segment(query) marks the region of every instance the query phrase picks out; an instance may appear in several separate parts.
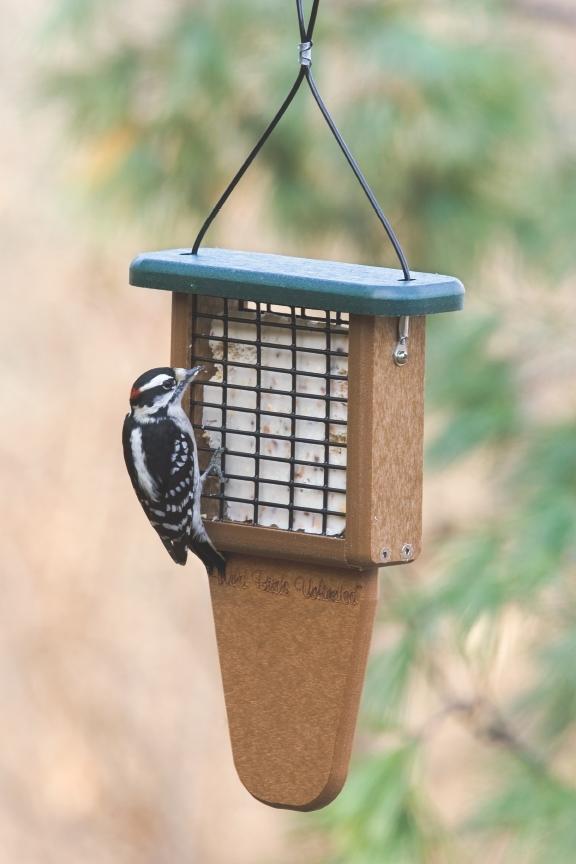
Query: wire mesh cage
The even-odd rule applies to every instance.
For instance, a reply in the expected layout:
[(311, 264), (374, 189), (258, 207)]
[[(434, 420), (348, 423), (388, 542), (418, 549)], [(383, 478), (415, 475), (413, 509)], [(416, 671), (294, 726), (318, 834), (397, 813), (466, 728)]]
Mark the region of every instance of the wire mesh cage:
[(207, 364), (208, 382), (196, 387), (191, 401), (193, 420), (202, 467), (214, 451), (222, 449), (223, 484), (213, 477), (205, 491), (202, 512), (207, 520), (254, 525), (340, 538), (345, 534), (346, 492), (349, 314), (259, 302), (201, 296), (193, 298), (191, 313), (192, 326), (189, 365)]

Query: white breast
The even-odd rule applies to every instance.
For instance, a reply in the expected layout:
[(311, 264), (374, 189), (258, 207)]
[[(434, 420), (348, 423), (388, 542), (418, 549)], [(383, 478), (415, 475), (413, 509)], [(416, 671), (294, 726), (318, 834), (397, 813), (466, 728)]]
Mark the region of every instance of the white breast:
[(168, 415), (182, 431), (190, 435), (190, 436), (194, 442), (194, 433), (192, 425), (181, 404), (177, 403), (169, 406), (167, 411)]

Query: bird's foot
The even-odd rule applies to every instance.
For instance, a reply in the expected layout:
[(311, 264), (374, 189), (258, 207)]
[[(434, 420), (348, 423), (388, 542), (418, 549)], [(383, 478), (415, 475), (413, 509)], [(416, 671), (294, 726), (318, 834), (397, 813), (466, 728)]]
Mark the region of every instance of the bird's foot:
[(222, 471), (221, 462), (221, 457), (224, 451), (224, 448), (219, 448), (212, 453), (212, 454), (209, 462), (205, 470), (202, 474), (200, 479), (201, 479), (202, 486), (206, 480), (210, 475), (218, 477), (221, 483), (224, 483), (225, 477)]

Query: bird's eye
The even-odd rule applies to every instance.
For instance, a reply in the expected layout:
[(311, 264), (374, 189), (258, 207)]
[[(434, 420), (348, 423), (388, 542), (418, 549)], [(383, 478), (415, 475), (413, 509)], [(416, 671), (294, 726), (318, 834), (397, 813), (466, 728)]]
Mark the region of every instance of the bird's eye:
[(176, 383), (174, 378), (170, 378), (166, 380), (165, 380), (162, 385), (163, 389), (168, 390), (173, 389)]

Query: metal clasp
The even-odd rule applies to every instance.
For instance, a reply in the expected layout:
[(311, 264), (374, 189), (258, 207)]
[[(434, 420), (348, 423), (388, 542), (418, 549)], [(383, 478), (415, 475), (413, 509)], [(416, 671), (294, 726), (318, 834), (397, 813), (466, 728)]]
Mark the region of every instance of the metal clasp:
[(394, 362), (398, 366), (402, 366), (407, 363), (409, 358), (408, 343), (410, 328), (410, 318), (407, 316), (400, 316), (398, 323), (398, 341), (394, 350), (393, 355)]
[(313, 42), (311, 41), (307, 41), (299, 44), (299, 62), (300, 66), (310, 67), (312, 63), (311, 53)]

